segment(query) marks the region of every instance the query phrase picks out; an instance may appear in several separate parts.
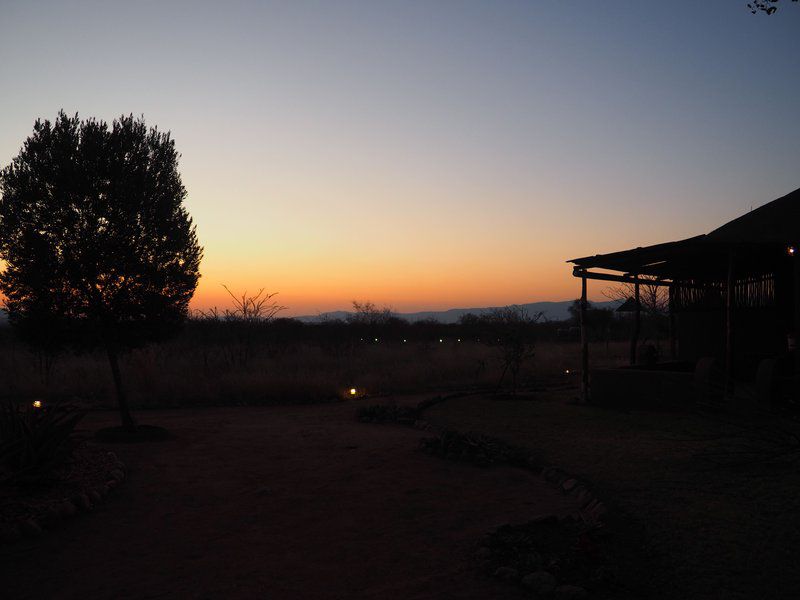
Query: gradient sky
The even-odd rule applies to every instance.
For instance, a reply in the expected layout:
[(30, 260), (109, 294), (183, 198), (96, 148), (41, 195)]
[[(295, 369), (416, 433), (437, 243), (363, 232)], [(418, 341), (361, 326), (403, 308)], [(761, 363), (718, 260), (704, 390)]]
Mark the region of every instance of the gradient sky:
[[(348, 307), (351, 299), (370, 300), (404, 311), (575, 298), (579, 287), (565, 259), (699, 234), (800, 186), (800, 7), (789, 2), (773, 16), (751, 15), (744, 0), (689, 2), (544, 1), (250, 2), (37, 2), (0, 0), (0, 165), (7, 165), (39, 117), (54, 119), (59, 109), (109, 120), (123, 113), (143, 114), (149, 123), (172, 131), (182, 156), (180, 167), (205, 257), (194, 307), (228, 306), (221, 283), (237, 290), (268, 288), (296, 315)], [(591, 297), (601, 297), (602, 283), (593, 283)]]

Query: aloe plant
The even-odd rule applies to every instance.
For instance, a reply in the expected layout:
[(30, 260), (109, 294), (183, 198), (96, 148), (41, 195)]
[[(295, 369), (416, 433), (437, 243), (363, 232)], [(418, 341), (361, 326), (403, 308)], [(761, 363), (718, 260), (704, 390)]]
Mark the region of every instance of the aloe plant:
[(24, 409), (10, 402), (0, 405), (0, 481), (7, 483), (36, 483), (45, 479), (72, 454), (73, 446), (73, 436), (75, 428), (86, 413), (68, 408), (50, 409), (33, 407)]

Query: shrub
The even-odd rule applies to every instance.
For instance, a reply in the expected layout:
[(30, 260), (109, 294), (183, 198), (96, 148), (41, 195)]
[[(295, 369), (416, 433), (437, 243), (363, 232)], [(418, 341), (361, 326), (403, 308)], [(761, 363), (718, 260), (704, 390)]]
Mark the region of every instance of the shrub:
[(419, 411), (416, 407), (389, 405), (373, 405), (363, 407), (358, 410), (357, 417), (359, 421), (373, 423), (396, 423), (407, 424), (414, 423), (419, 417)]
[(521, 449), (507, 444), (499, 439), (473, 432), (462, 433), (450, 430), (444, 430), (437, 437), (421, 439), (421, 447), (425, 452), (445, 458), (487, 466), (493, 464), (506, 464), (518, 466), (527, 466), (529, 459), (529, 453)]
[(86, 413), (68, 408), (56, 409), (31, 408), (23, 409), (16, 405), (8, 402), (0, 406), (0, 482), (21, 484), (42, 482), (52, 475), (53, 471), (65, 462), (72, 455), (74, 429)]

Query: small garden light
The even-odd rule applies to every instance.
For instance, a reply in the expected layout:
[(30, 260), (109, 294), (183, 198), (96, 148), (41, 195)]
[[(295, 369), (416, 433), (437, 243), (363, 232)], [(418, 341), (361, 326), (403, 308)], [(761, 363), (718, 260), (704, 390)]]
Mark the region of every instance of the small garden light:
[(570, 374), (570, 369), (567, 369), (563, 372), (568, 375)]
[(791, 245), (787, 247), (786, 251), (789, 256), (795, 256), (797, 249), (794, 245)]
[(32, 403), (33, 408), (37, 409), (42, 408), (42, 404), (43, 405), (41, 400), (34, 400)]
[(443, 339), (439, 339), (439, 343), (443, 343)]
[(355, 388), (350, 388), (349, 392), (351, 396), (353, 396), (357, 395), (357, 389)]

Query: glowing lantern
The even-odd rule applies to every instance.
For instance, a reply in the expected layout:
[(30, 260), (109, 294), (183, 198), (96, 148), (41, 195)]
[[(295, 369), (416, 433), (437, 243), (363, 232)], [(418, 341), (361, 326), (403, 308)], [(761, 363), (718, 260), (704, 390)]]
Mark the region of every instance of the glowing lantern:
[(32, 404), (33, 408), (34, 408), (38, 409), (42, 407), (42, 401), (40, 400), (34, 400)]
[(570, 370), (568, 369), (566, 369), (565, 372), (565, 374), (569, 375), (570, 374)]
[(786, 250), (788, 255), (790, 256), (794, 256), (795, 255), (797, 250), (795, 246), (790, 246), (792, 245), (788, 246)]
[(355, 388), (350, 388), (349, 392), (351, 396), (353, 396), (357, 395), (357, 389)]

